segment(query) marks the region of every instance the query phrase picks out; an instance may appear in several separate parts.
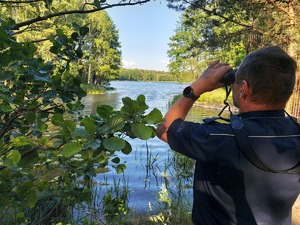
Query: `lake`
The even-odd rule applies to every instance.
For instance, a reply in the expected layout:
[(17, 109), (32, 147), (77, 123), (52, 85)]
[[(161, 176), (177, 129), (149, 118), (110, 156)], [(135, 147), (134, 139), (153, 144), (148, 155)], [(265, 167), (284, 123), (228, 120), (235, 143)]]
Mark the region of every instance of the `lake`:
[[(193, 162), (185, 157), (171, 151), (168, 145), (157, 138), (155, 138), (145, 141), (134, 139), (126, 139), (132, 146), (133, 151), (128, 156), (118, 152), (118, 156), (121, 158), (121, 162), (126, 162), (126, 169), (123, 174), (117, 174), (113, 168), (107, 173), (97, 175), (95, 179), (98, 196), (100, 206), (103, 195), (109, 190), (126, 188), (129, 192), (129, 205), (130, 209), (141, 213), (153, 213), (158, 206), (161, 193), (168, 193), (168, 197), (173, 198), (183, 198), (190, 201), (192, 197)], [(147, 104), (150, 112), (154, 108), (159, 109), (164, 115), (167, 111), (170, 103), (175, 95), (180, 94), (187, 84), (182, 83), (156, 82), (112, 81), (111, 86), (116, 90), (108, 91), (104, 94), (94, 95), (89, 95), (83, 99), (85, 106), (84, 113), (89, 114), (95, 112), (98, 105), (105, 104), (109, 104), (118, 110), (122, 105), (122, 97), (128, 97), (134, 99), (141, 94), (145, 95)], [(219, 111), (193, 107), (187, 118), (194, 121), (199, 121), (208, 116), (216, 116)]]
[[(101, 210), (102, 199), (105, 193), (111, 190), (115, 190), (120, 191), (123, 187), (129, 192), (128, 204), (131, 210), (140, 213), (151, 214), (155, 214), (157, 209), (162, 206), (160, 202), (164, 201), (163, 197), (174, 199), (183, 199), (190, 202), (189, 207), (191, 207), (192, 193), (193, 161), (171, 151), (167, 144), (156, 138), (147, 141), (143, 141), (136, 139), (128, 139), (132, 146), (133, 150), (129, 155), (119, 154), (122, 162), (126, 161), (126, 169), (123, 174), (117, 174), (113, 168), (107, 173), (97, 175), (95, 189), (97, 199), (93, 206)], [(84, 113), (90, 114), (95, 111), (98, 105), (105, 104), (112, 105), (116, 110), (122, 106), (122, 97), (129, 97), (134, 99), (141, 94), (145, 95), (147, 104), (150, 110), (157, 107), (164, 115), (167, 111), (170, 103), (175, 95), (180, 94), (187, 84), (162, 82), (144, 82), (122, 81), (113, 81), (110, 85), (116, 89), (101, 95), (88, 95), (83, 101), (85, 105)], [(193, 107), (189, 113), (187, 119), (194, 121), (200, 121), (205, 117), (217, 116), (219, 110), (197, 107)], [(300, 195), (293, 208), (293, 225), (300, 225)]]

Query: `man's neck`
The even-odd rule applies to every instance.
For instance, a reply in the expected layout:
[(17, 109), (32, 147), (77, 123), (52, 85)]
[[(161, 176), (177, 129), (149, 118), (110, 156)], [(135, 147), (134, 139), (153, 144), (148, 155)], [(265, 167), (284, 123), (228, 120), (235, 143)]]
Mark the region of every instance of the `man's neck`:
[(283, 110), (285, 107), (285, 105), (271, 106), (273, 105), (265, 104), (259, 104), (251, 102), (247, 102), (249, 103), (241, 104), (239, 108), (239, 113), (249, 112), (254, 111), (258, 111), (275, 110)]

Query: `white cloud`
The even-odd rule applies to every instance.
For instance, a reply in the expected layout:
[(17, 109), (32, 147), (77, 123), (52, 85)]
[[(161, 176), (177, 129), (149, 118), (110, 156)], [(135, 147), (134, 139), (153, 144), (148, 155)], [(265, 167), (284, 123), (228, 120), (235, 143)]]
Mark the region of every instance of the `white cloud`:
[(122, 64), (123, 68), (136, 68), (136, 62), (134, 61), (122, 60)]

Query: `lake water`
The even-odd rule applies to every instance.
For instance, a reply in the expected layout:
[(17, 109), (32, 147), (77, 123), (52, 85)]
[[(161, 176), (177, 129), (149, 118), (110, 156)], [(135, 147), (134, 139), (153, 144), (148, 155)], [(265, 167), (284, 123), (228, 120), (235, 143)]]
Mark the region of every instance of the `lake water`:
[[(129, 207), (133, 210), (141, 212), (150, 212), (158, 207), (159, 193), (163, 190), (168, 190), (169, 197), (175, 198), (179, 196), (188, 200), (192, 198), (192, 180), (193, 162), (189, 161), (181, 156), (171, 151), (168, 145), (157, 138), (155, 138), (145, 141), (134, 139), (128, 139), (131, 145), (133, 150), (129, 155), (119, 154), (122, 162), (126, 162), (126, 169), (123, 174), (117, 174), (113, 168), (107, 173), (97, 175), (95, 179), (100, 202), (104, 193), (111, 188), (115, 188), (114, 182), (121, 188), (125, 186), (129, 189)], [(110, 85), (116, 89), (101, 95), (88, 95), (83, 101), (85, 105), (84, 113), (90, 114), (95, 111), (98, 105), (105, 104), (112, 105), (115, 109), (119, 109), (122, 105), (122, 97), (128, 97), (135, 99), (138, 95), (143, 94), (146, 98), (146, 102), (149, 107), (149, 111), (155, 108), (159, 109), (164, 115), (168, 109), (168, 106), (175, 95), (180, 94), (187, 84), (162, 82), (143, 82), (121, 81), (113, 81)], [(205, 109), (197, 107), (193, 107), (187, 118), (194, 121), (199, 121), (208, 116), (216, 116), (219, 111)]]

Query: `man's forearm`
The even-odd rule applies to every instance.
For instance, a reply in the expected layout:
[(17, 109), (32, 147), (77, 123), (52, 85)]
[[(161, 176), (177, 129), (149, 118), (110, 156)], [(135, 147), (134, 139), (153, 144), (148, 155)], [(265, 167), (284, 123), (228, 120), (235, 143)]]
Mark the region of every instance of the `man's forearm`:
[(184, 120), (185, 119), (187, 114), (193, 105), (194, 104), (194, 100), (188, 98), (182, 97), (169, 109), (169, 110), (166, 114), (164, 118), (165, 118), (165, 121), (158, 127), (157, 132), (157, 136), (162, 140), (166, 142), (168, 142), (167, 139), (167, 131), (169, 127), (172, 123), (175, 120), (180, 118)]
[[(191, 86), (195, 95), (198, 96), (206, 92), (208, 92), (218, 88), (224, 85), (220, 82), (224, 75), (231, 67), (226, 63), (222, 63), (218, 60), (212, 62), (200, 77), (191, 84)], [(189, 111), (194, 104), (194, 100), (186, 97), (181, 97), (168, 111), (165, 116), (165, 120), (158, 128), (156, 133), (159, 138), (164, 141), (168, 143), (167, 134), (168, 129), (175, 119), (185, 119)]]

